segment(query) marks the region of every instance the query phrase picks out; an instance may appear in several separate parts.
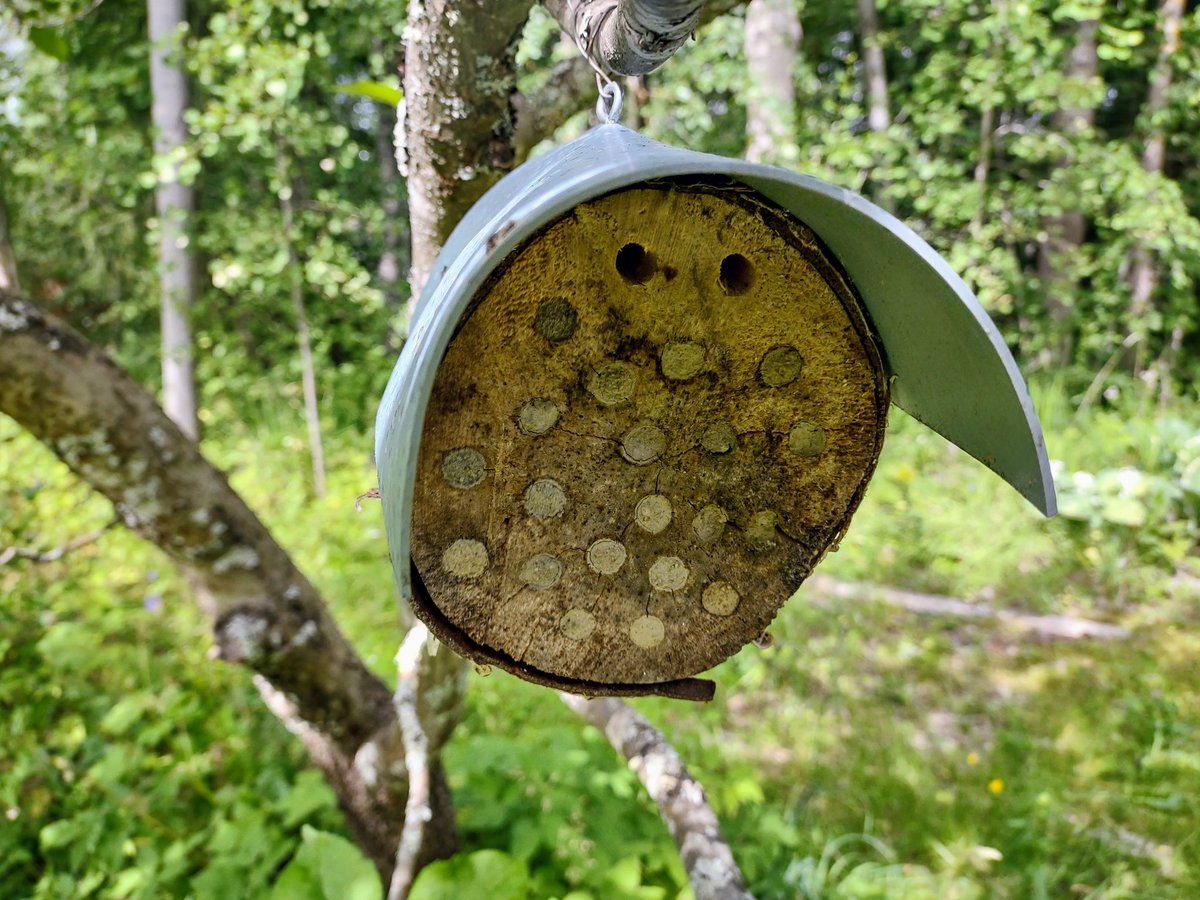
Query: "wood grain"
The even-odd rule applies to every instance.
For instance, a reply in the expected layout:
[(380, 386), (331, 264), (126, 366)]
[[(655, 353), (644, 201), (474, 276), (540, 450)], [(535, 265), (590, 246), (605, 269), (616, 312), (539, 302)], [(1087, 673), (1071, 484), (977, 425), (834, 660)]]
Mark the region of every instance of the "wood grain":
[[(850, 286), (807, 228), (744, 187), (655, 182), (584, 203), (514, 251), (480, 292), (441, 364), (423, 435), (414, 509), (414, 561), (440, 620), (507, 668), (580, 683), (646, 685), (682, 679), (715, 665), (763, 633), (783, 603), (842, 534), (861, 497), (882, 445), (888, 389), (879, 356)], [(483, 458), (483, 478), (470, 464)]]

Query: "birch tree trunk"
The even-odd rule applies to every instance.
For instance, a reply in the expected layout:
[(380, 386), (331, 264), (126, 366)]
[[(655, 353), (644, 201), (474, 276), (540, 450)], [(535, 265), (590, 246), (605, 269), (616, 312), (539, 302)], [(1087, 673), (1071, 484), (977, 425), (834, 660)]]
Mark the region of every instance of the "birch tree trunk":
[(277, 152), (277, 174), (280, 182), (279, 193), (282, 224), (288, 260), (289, 291), (296, 323), (297, 344), (302, 366), (302, 390), (313, 480), (313, 496), (323, 498), (326, 492), (326, 474), (314, 361), (311, 344), (311, 334), (304, 302), (304, 277), (294, 231), (294, 209), (292, 199), (293, 188), (285, 151), (281, 148)]
[(746, 9), (744, 44), (750, 78), (750, 87), (747, 99), (747, 142), (746, 157), (750, 162), (776, 163), (795, 158), (795, 95), (793, 79), (802, 31), (795, 0), (751, 0)]
[(0, 169), (0, 291), (6, 290), (15, 292), (20, 290), (17, 266), (11, 245), (7, 211), (5, 173)]
[(192, 334), (189, 316), (197, 293), (195, 265), (188, 239), (194, 208), (194, 189), (180, 180), (179, 162), (187, 137), (184, 115), (190, 96), (184, 70), (172, 57), (178, 53), (178, 36), (186, 18), (184, 0), (147, 0), (149, 26), (152, 105), (151, 114), (155, 135), (154, 148), (161, 170), (156, 192), (156, 207), (159, 224), (159, 269), (161, 300), (161, 360), (164, 408), (170, 418), (192, 439), (198, 436)]
[[(1085, 215), (1078, 209), (1064, 209), (1060, 214), (1048, 217), (1044, 220), (1045, 237), (1039, 248), (1037, 269), (1048, 312), (1062, 338), (1049, 363), (1053, 365), (1064, 364), (1070, 358), (1072, 341), (1064, 324), (1073, 309), (1077, 280), (1072, 273), (1073, 263), (1083, 245), (1086, 229)], [(1077, 22), (1075, 41), (1064, 72), (1067, 79), (1076, 82), (1092, 81), (1099, 76), (1096, 34), (1100, 23), (1096, 18)], [(1070, 142), (1093, 127), (1096, 115), (1095, 105), (1087, 105), (1059, 108), (1052, 117), (1052, 130)], [(1061, 169), (1075, 164), (1073, 151), (1069, 151), (1055, 164)]]
[[(378, 106), (379, 118), (375, 128), (376, 153), (379, 169), (381, 190), (382, 228), (382, 251), (376, 273), (382, 288), (389, 319), (387, 345), (390, 350), (398, 351), (402, 345), (405, 327), (402, 321), (404, 309), (401, 299), (401, 289), (407, 266), (406, 232), (405, 223), (407, 213), (402, 198), (402, 187), (397, 166), (394, 139), (398, 114), (393, 106), (383, 104)], [(374, 51), (387, 58), (390, 51), (380, 39), (373, 43)]]
[[(1185, 10), (1185, 0), (1163, 0), (1159, 11), (1161, 32), (1161, 41), (1142, 116), (1150, 124), (1142, 156), (1142, 166), (1145, 172), (1155, 176), (1163, 172), (1165, 159), (1166, 135), (1162, 127), (1154, 120), (1164, 107), (1173, 79), (1173, 58), (1179, 48), (1181, 24)], [(1128, 278), (1131, 297), (1130, 306), (1130, 318), (1136, 323), (1143, 318), (1149, 309), (1160, 278), (1159, 268), (1152, 249), (1144, 244), (1139, 244), (1131, 255)], [(1145, 344), (1144, 339), (1135, 350), (1134, 359), (1135, 375), (1141, 371)]]
[(871, 131), (878, 133), (886, 131), (891, 123), (888, 84), (885, 59), (880, 40), (880, 29), (875, 0), (858, 0), (859, 21), (866, 92), (868, 99), (868, 124)]

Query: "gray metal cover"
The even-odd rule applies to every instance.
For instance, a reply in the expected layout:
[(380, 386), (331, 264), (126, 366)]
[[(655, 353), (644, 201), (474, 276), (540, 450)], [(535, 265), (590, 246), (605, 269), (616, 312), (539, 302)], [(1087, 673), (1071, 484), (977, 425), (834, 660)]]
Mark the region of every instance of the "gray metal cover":
[(1047, 516), (1055, 515), (1056, 502), (1041, 428), (1021, 374), (996, 328), (966, 285), (922, 238), (893, 216), (858, 195), (801, 174), (727, 158), (669, 147), (615, 124), (607, 124), (516, 169), (481, 198), (449, 237), (419, 298), (407, 342), (397, 362), (379, 408), (376, 425), (376, 458), (390, 552), (397, 585), (405, 599), (410, 596), (411, 517), (417, 456), (426, 412), (439, 364), (464, 312), (489, 275), (516, 246), (580, 203), (651, 179), (701, 175), (728, 176), (752, 187), (809, 226), (838, 259), (858, 291), (869, 316), (892, 384), (892, 402), (992, 469)]

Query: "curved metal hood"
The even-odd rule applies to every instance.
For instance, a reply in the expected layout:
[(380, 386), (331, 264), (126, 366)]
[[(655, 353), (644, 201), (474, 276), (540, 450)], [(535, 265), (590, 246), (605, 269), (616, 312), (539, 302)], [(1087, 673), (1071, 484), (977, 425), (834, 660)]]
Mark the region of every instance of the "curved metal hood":
[(665, 146), (616, 124), (607, 124), (514, 170), (480, 199), (451, 234), (418, 301), (408, 340), (396, 364), (379, 409), (376, 426), (376, 457), (390, 549), (398, 586), (406, 598), (410, 592), (409, 558), (413, 481), (424, 418), (439, 364), (463, 313), (490, 274), (513, 249), (550, 222), (582, 202), (651, 179), (699, 175), (726, 176), (746, 184), (788, 211), (811, 228), (835, 255), (857, 289), (870, 318), (890, 377), (893, 402), (994, 471), (1048, 517), (1056, 512), (1056, 501), (1041, 428), (1023, 379), (1000, 334), (966, 285), (925, 241), (895, 217), (856, 194), (795, 172)]

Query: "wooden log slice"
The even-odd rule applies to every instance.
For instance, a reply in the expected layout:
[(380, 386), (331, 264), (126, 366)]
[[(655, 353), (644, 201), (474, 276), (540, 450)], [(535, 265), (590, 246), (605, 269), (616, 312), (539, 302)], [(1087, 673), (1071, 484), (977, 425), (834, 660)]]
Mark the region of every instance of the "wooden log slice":
[(413, 555), (432, 608), (425, 617), (452, 646), (538, 681), (602, 693), (618, 685), (656, 685), (707, 670), (759, 636), (826, 551), (840, 539), (872, 473), (883, 439), (889, 392), (881, 361), (852, 288), (809, 228), (743, 186), (671, 182), (642, 184), (578, 206), (515, 250), (480, 291), (441, 363), (424, 427), (415, 492)]

